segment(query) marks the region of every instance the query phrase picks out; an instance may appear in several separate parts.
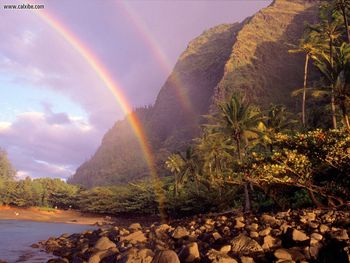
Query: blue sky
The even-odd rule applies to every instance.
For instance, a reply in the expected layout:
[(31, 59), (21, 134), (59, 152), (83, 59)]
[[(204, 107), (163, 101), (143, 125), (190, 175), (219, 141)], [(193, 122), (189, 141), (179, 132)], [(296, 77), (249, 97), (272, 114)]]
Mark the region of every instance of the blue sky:
[[(114, 123), (124, 115), (110, 92), (101, 80), (76, 50), (51, 27), (34, 12), (29, 10), (5, 10), (0, 6), (0, 76), (0, 147), (6, 150), (20, 177), (53, 177), (68, 178), (79, 165), (93, 155), (106, 131), (112, 127)], [(117, 80), (133, 108), (153, 104), (158, 93), (179, 56), (186, 48), (189, 42), (207, 29), (222, 23), (232, 23), (240, 21), (268, 5), (271, 1), (254, 0), (248, 1), (138, 1), (64, 0), (56, 1), (40, 0), (40, 4), (45, 4), (45, 11), (50, 12), (96, 56), (113, 77)], [(159, 60), (160, 53), (165, 55), (167, 66), (162, 65)], [(9, 0), (0, 0), (0, 5), (7, 4)]]
[(8, 76), (0, 75), (0, 85), (2, 90), (4, 91), (0, 97), (0, 122), (13, 122), (18, 114), (24, 112), (41, 112), (45, 110), (44, 104), (49, 103), (51, 106), (53, 112), (69, 112), (73, 116), (79, 117), (88, 120), (88, 113), (79, 105), (66, 96), (47, 88), (39, 88), (29, 84), (25, 85), (13, 82), (14, 76)]

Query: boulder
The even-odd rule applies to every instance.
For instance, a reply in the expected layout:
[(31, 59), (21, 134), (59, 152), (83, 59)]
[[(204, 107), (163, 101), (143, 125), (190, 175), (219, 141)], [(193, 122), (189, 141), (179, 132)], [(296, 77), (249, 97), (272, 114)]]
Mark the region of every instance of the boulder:
[(267, 214), (263, 214), (260, 219), (261, 219), (262, 222), (266, 224), (273, 225), (275, 225), (277, 222), (278, 224), (278, 222), (275, 217), (271, 216)]
[(259, 237), (259, 233), (254, 231), (250, 232), (250, 237), (253, 238), (258, 238)]
[(271, 227), (268, 227), (264, 229), (259, 232), (259, 236), (263, 236), (262, 237), (269, 235), (271, 231)]
[(245, 225), (242, 221), (236, 219), (235, 225), (234, 228), (239, 229), (243, 228)]
[(102, 259), (103, 259), (116, 253), (112, 252), (114, 251), (108, 250), (104, 250), (106, 251), (99, 251), (95, 253), (89, 258), (88, 263), (100, 263)]
[(140, 242), (144, 242), (148, 240), (147, 239), (145, 235), (142, 231), (137, 231), (125, 236), (120, 237), (120, 241), (127, 241), (132, 244), (136, 244)]
[(115, 248), (116, 246), (117, 245), (113, 242), (107, 237), (101, 237), (96, 243), (94, 247), (95, 249), (102, 250), (106, 250), (111, 248)]
[(174, 230), (174, 231), (172, 235), (173, 238), (178, 239), (186, 237), (190, 234), (189, 233), (187, 229), (183, 227), (179, 226)]
[(269, 235), (268, 235), (264, 237), (264, 239), (262, 247), (265, 250), (270, 250), (272, 248), (277, 247), (281, 245), (281, 240), (280, 240)]
[(151, 263), (153, 259), (154, 255), (154, 253), (149, 249), (143, 249), (139, 250), (135, 249), (130, 249), (127, 253), (122, 259), (123, 260), (117, 262), (128, 263)]
[(241, 263), (255, 263), (254, 259), (250, 257), (242, 256), (241, 258), (240, 256)]
[(331, 231), (330, 235), (332, 239), (333, 238), (339, 240), (349, 240), (349, 237), (347, 231), (344, 229), (341, 230)]
[(320, 234), (321, 232), (322, 234), (328, 232), (329, 231), (329, 227), (327, 225), (323, 224), (322, 223), (319, 227)]
[(225, 253), (220, 252), (214, 249), (211, 249), (207, 254), (207, 256), (210, 262), (213, 263), (238, 263), (236, 260), (229, 256)]
[(142, 228), (140, 224), (138, 223), (132, 223), (129, 227), (130, 230), (135, 231), (143, 229)]
[(165, 250), (161, 251), (158, 251), (151, 262), (152, 263), (180, 263), (180, 261), (176, 253), (172, 250)]
[(231, 251), (231, 245), (223, 245), (225, 246), (221, 247), (220, 252), (227, 253)]
[(178, 255), (181, 262), (196, 262), (200, 260), (200, 255), (198, 247), (198, 245), (196, 242), (192, 242), (194, 243), (191, 243), (182, 248), (182, 249), (179, 253), (179, 255)]
[(285, 261), (289, 260), (292, 260), (292, 256), (291, 255), (288, 251), (287, 249), (278, 249), (274, 252), (274, 256), (279, 260), (283, 260)]
[(232, 249), (231, 247), (232, 252), (239, 254), (249, 254), (257, 252), (262, 252), (263, 250), (261, 246), (254, 240), (242, 234), (241, 234), (235, 238), (231, 241), (231, 243)]
[(293, 241), (300, 242), (302, 242), (308, 240), (309, 238), (305, 233), (296, 229), (293, 229), (292, 232), (292, 237)]
[(316, 214), (313, 212), (306, 212), (305, 214), (300, 216), (300, 222), (305, 223), (316, 220)]

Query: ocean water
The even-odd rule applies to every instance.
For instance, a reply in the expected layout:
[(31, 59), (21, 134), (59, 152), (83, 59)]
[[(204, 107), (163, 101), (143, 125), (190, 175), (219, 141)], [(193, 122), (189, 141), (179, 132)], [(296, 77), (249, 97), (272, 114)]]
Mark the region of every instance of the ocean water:
[(41, 240), (45, 240), (51, 237), (56, 237), (66, 233), (70, 234), (84, 231), (90, 229), (94, 229), (93, 226), (57, 223), (47, 223), (18, 220), (0, 220), (0, 259), (8, 262), (9, 263), (21, 262), (36, 263), (43, 263), (53, 257), (53, 256), (44, 252), (39, 249), (35, 249), (30, 247), (31, 244), (36, 243)]

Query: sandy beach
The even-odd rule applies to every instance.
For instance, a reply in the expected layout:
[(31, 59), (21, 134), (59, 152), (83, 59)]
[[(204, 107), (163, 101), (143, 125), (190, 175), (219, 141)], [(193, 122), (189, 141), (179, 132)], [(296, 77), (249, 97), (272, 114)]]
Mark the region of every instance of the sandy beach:
[(47, 211), (36, 207), (28, 208), (20, 208), (5, 206), (0, 206), (0, 219), (7, 219), (28, 220), (42, 222), (66, 223), (73, 224), (77, 224), (92, 225), (96, 223), (111, 223), (111, 221), (106, 219), (105, 217), (91, 214), (81, 213), (77, 211), (71, 210), (58, 210)]

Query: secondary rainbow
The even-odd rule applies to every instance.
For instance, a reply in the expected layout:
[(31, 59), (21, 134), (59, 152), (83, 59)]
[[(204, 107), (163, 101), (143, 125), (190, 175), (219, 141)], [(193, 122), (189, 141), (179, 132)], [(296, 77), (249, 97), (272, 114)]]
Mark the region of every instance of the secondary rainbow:
[[(141, 19), (139, 15), (138, 15), (127, 1), (116, 1), (118, 6), (124, 13), (127, 18), (131, 21), (133, 25), (136, 29), (140, 36), (143, 41), (148, 47), (161, 67), (165, 74), (170, 74), (172, 70), (172, 66), (167, 57), (164, 53), (162, 49), (155, 39), (152, 33), (147, 27), (145, 23)], [(189, 114), (195, 116), (192, 105), (185, 88), (180, 78), (174, 73), (173, 73), (171, 77), (174, 84), (176, 95), (188, 115)]]
[(71, 32), (67, 27), (47, 11), (42, 11), (35, 11), (45, 22), (65, 39), (84, 59), (91, 67), (98, 76), (113, 95), (121, 109), (126, 115), (126, 117), (132, 128), (139, 142), (152, 177), (155, 182), (155, 189), (158, 199), (161, 216), (164, 216), (163, 207), (164, 209), (164, 196), (161, 190), (161, 183), (158, 177), (152, 151), (147, 139), (141, 123), (136, 115), (132, 112), (132, 108), (123, 93), (119, 84), (117, 84), (108, 71), (95, 55), (91, 52), (89, 48), (80, 41), (78, 37)]

